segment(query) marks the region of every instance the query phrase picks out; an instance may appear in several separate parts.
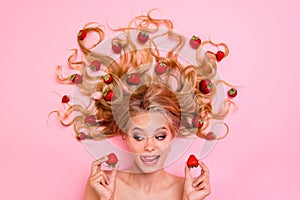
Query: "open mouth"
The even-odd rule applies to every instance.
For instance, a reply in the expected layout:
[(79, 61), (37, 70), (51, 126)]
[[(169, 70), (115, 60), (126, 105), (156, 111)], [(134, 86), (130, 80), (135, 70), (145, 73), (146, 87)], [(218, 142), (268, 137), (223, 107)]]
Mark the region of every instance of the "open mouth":
[(156, 155), (152, 156), (141, 156), (140, 158), (144, 164), (148, 166), (152, 166), (156, 164), (158, 161), (160, 157), (160, 155)]

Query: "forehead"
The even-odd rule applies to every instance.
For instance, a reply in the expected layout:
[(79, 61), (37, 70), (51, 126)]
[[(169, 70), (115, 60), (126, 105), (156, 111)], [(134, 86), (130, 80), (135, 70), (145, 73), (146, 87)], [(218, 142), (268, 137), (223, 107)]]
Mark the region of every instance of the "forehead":
[(144, 112), (146, 113), (142, 113), (133, 117), (128, 121), (130, 121), (129, 126), (129, 131), (135, 128), (138, 128), (143, 130), (147, 132), (155, 131), (157, 129), (163, 127), (169, 128), (164, 115), (159, 112)]

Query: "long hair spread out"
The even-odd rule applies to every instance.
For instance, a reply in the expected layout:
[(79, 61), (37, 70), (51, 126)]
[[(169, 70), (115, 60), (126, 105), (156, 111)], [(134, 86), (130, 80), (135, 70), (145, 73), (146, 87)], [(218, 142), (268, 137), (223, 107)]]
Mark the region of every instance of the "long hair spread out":
[[(168, 19), (153, 19), (150, 12), (146, 15), (136, 16), (125, 28), (112, 29), (117, 35), (107, 40), (103, 40), (105, 35), (100, 25), (93, 23), (89, 23), (80, 30), (77, 37), (80, 51), (75, 49), (73, 54), (68, 58), (69, 69), (75, 73), (65, 76), (61, 66), (56, 67), (56, 80), (63, 84), (73, 84), (75, 89), (71, 104), (67, 96), (63, 101), (67, 106), (65, 110), (51, 112), (57, 114), (60, 121), (64, 126), (73, 126), (77, 139), (101, 139), (121, 133), (126, 133), (126, 124), (131, 117), (143, 112), (151, 110), (164, 113), (171, 124), (172, 132), (177, 136), (187, 136), (194, 135), (209, 140), (225, 138), (229, 130), (227, 124), (222, 123), (227, 129), (226, 133), (218, 136), (208, 130), (213, 120), (223, 120), (229, 112), (231, 106), (236, 107), (232, 99), (236, 94), (236, 89), (228, 83), (217, 78), (217, 63), (227, 56), (229, 51), (225, 43), (215, 43), (210, 40), (202, 41), (195, 36), (187, 38), (173, 30), (173, 23)], [(219, 107), (214, 109), (214, 100), (221, 97), (218, 94), (220, 85), (232, 88), (228, 92), (229, 97), (224, 97)], [(181, 56), (184, 51), (190, 52), (187, 54), (192, 57), (193, 62)], [(205, 51), (206, 47), (217, 49), (216, 53), (210, 50)], [(92, 44), (93, 40), (97, 40)]]

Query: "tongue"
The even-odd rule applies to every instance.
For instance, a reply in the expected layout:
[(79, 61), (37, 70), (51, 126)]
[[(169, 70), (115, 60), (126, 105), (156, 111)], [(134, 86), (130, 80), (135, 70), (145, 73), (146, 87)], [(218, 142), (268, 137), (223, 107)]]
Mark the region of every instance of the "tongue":
[(142, 157), (144, 161), (149, 162), (151, 162), (155, 160), (156, 158), (156, 156), (153, 156), (149, 157)]

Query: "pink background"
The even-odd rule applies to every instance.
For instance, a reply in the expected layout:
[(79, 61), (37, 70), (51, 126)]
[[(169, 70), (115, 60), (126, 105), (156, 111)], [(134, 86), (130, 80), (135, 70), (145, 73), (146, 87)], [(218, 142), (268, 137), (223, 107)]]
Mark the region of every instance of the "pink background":
[(46, 120), (48, 113), (57, 107), (60, 100), (52, 91), (63, 93), (72, 92), (72, 89), (57, 85), (54, 78), (54, 67), (58, 64), (65, 64), (71, 48), (77, 47), (76, 38), (77, 31), (87, 22), (94, 21), (104, 25), (107, 18), (113, 27), (124, 26), (134, 16), (145, 13), (152, 8), (157, 8), (158, 12), (153, 13), (155, 17), (170, 18), (174, 23), (175, 29), (188, 35), (197, 34), (206, 40), (210, 36), (215, 41), (222, 41), (229, 45), (230, 51), (229, 57), (222, 62), (219, 67), (222, 78), (242, 87), (236, 100), (239, 107), (238, 112), (230, 114), (227, 121), (231, 129), (230, 135), (216, 146), (214, 150), (204, 161), (209, 166), (211, 173), (212, 193), (208, 199), (300, 199), (299, 182), (300, 175), (299, 170), (300, 151), (299, 146), (300, 133), (296, 124), (299, 117), (300, 107), (297, 101), (299, 96), (297, 92), (300, 83), (299, 62), (299, 37), (300, 3), (296, 0), (264, 0), (240, 1), (236, 0), (222, 1), (213, 0), (209, 1), (131, 0), (105, 1), (101, 0), (89, 1), (78, 0), (70, 1), (46, 1), (30, 0), (26, 1), (0, 2), (1, 40), (1, 72), (0, 76), (1, 102), (1, 141), (0, 199), (41, 199), (45, 200), (62, 199), (82, 200), (85, 184), (93, 159), (85, 150), (82, 145), (73, 139), (71, 128), (64, 129), (53, 124), (48, 127)]

